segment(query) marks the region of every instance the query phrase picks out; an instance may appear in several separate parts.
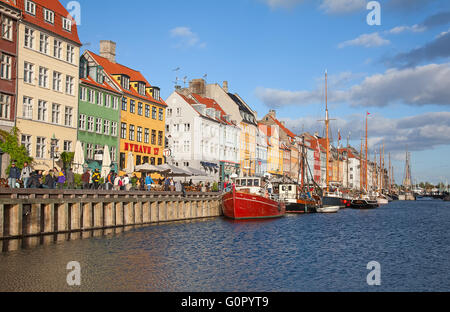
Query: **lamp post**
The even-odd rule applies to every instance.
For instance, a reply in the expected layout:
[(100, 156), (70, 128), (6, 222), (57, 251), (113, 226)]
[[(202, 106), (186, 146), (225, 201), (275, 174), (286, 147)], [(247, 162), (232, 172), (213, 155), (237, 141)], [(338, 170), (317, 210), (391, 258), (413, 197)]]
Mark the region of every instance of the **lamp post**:
[(55, 159), (57, 156), (58, 151), (58, 147), (57, 145), (58, 141), (53, 133), (53, 137), (51, 139), (51, 151), (52, 165), (53, 163), (52, 170), (55, 166)]

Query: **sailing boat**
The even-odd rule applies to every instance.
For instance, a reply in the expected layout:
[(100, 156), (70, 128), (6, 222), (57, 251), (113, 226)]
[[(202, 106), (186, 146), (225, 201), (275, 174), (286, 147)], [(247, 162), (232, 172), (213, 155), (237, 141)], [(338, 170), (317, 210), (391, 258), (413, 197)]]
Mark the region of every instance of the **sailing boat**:
[(326, 108), (325, 112), (326, 114), (325, 118), (326, 134), (326, 191), (322, 199), (322, 207), (317, 208), (316, 211), (320, 213), (335, 213), (339, 211), (341, 206), (344, 207), (343, 202), (339, 193), (330, 193), (329, 190), (329, 149), (330, 145), (329, 138), (329, 115), (327, 101), (327, 70), (325, 73), (325, 100)]
[(362, 155), (362, 141), (361, 141), (360, 164), (360, 177), (361, 175), (360, 189), (361, 193), (359, 198), (353, 199), (350, 204), (350, 207), (354, 209), (373, 209), (378, 207), (379, 205), (376, 199), (374, 200), (368, 196), (368, 166), (367, 168), (368, 160), (368, 116), (371, 114), (367, 112), (366, 117), (366, 123), (365, 146), (365, 159), (363, 162)]

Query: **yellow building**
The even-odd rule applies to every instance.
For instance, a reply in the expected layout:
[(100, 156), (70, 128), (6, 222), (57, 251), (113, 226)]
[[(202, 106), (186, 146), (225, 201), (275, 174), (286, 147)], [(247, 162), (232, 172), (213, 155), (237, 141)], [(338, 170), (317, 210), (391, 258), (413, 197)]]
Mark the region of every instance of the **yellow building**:
[(123, 173), (126, 169), (130, 153), (132, 154), (134, 167), (143, 164), (148, 163), (152, 165), (160, 165), (164, 163), (165, 131), (166, 104), (160, 97), (160, 88), (151, 86), (141, 73), (122, 65), (116, 63), (115, 56), (116, 43), (109, 41), (101, 41), (100, 46), (100, 56), (93, 53), (89, 52), (99, 65), (103, 68), (105, 72), (111, 76), (123, 92), (120, 117), (121, 120), (119, 132), (120, 141), (119, 152), (119, 167)]
[(57, 159), (62, 151), (74, 152), (77, 136), (79, 53), (81, 44), (78, 37), (77, 28), (72, 19), (68, 19), (69, 13), (57, 0), (36, 0), (27, 2), (27, 6), (20, 6), (23, 11), (23, 18), (19, 24), (18, 37), (18, 51), (17, 112), (16, 125), (19, 130), (21, 142), (35, 160), (34, 169), (49, 170), (54, 164), (61, 166)]
[(280, 147), (279, 132), (278, 126), (268, 125), (263, 124), (259, 122), (258, 126), (261, 131), (267, 136), (268, 142), (267, 165), (267, 172), (274, 175), (283, 175), (283, 151)]

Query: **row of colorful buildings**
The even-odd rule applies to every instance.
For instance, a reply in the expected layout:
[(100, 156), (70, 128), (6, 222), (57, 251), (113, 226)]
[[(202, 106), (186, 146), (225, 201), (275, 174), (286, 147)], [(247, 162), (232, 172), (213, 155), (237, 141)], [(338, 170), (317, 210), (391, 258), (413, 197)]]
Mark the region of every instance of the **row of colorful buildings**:
[[(191, 80), (188, 88), (177, 87), (165, 102), (160, 95), (160, 89), (153, 85), (138, 71), (116, 62), (116, 44), (111, 41), (101, 41), (99, 54), (87, 50), (80, 55), (81, 42), (78, 36), (76, 24), (59, 0), (0, 0), (1, 30), (0, 129), (8, 131), (15, 127), (19, 129), (20, 142), (34, 159), (34, 169), (48, 170), (56, 165), (62, 152), (74, 152), (77, 141), (81, 142), (87, 165), (101, 166), (105, 146), (108, 146), (111, 162), (123, 172), (132, 156), (134, 167), (145, 163), (159, 165), (167, 162), (177, 166), (193, 168), (204, 172), (201, 180), (224, 181), (234, 176), (263, 176), (268, 174), (298, 182), (315, 181), (323, 187), (326, 183), (326, 139), (307, 133), (298, 135), (289, 130), (283, 121), (278, 120), (274, 110), (259, 119), (255, 110), (238, 94), (229, 90), (228, 82), (208, 84), (202, 79)], [(360, 153), (351, 148), (339, 149), (330, 146), (329, 181), (352, 188), (360, 188), (362, 175)], [(369, 163), (369, 182), (374, 180), (376, 168), (373, 163)], [(2, 174), (6, 166), (0, 163)]]
[[(163, 164), (164, 137), (166, 103), (160, 98), (160, 88), (151, 85), (140, 72), (117, 63), (115, 56), (115, 43), (110, 41), (100, 41), (100, 55), (87, 51), (80, 55), (81, 42), (77, 32), (77, 25), (62, 4), (57, 0), (0, 0), (1, 29), (0, 46), (1, 64), (0, 87), (0, 129), (8, 131), (15, 127), (19, 129), (20, 141), (34, 159), (34, 168), (47, 170), (56, 165), (62, 152), (73, 152), (77, 141), (81, 141), (88, 164), (102, 160), (104, 147), (108, 145), (112, 162), (124, 169), (131, 151), (136, 164), (146, 163)], [(2, 155), (3, 163), (7, 162), (7, 155)]]

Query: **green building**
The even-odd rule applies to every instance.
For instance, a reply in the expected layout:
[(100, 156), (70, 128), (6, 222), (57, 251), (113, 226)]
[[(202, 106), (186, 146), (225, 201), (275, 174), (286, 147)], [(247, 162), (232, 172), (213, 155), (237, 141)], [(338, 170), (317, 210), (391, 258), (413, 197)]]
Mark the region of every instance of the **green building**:
[(79, 97), (78, 120), (78, 139), (82, 144), (85, 155), (85, 159), (91, 169), (101, 167), (102, 163), (104, 146), (108, 146), (111, 158), (111, 162), (117, 167), (119, 147), (120, 104), (122, 97), (122, 93), (113, 80), (105, 73), (102, 67), (97, 65), (88, 53), (84, 53), (81, 57), (80, 62), (80, 84)]

